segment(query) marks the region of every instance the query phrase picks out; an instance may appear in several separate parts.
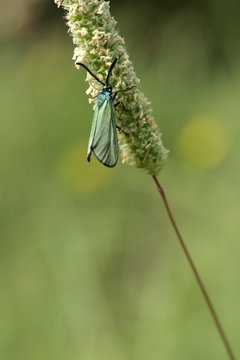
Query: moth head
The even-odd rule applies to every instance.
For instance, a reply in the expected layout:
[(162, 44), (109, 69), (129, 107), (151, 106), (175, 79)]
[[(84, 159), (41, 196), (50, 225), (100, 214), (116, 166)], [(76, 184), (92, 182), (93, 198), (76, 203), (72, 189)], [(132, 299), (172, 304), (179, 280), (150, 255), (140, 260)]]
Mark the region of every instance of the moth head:
[(109, 85), (105, 85), (103, 89), (105, 91), (110, 93), (111, 95), (112, 91), (112, 87)]

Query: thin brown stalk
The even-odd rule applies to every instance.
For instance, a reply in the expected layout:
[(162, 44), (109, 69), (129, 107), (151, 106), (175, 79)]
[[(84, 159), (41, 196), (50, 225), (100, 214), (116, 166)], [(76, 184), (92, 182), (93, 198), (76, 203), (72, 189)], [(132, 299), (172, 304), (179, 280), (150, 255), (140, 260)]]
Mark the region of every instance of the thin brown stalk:
[(163, 188), (160, 183), (156, 176), (152, 176), (155, 183), (162, 199), (168, 216), (176, 235), (180, 245), (184, 253), (192, 271), (196, 281), (198, 285), (211, 315), (226, 351), (230, 360), (237, 360), (234, 354), (231, 346), (228, 340), (222, 325), (217, 314), (215, 309), (210, 299), (207, 291), (205, 287), (194, 262), (190, 253), (182, 236), (176, 223), (171, 210)]

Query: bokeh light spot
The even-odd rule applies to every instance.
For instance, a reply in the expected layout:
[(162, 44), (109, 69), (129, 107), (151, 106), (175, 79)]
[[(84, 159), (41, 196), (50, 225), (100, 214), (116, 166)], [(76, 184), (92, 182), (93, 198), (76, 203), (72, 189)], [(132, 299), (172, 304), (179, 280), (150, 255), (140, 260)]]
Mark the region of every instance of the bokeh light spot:
[(96, 191), (100, 188), (108, 183), (111, 179), (113, 175), (114, 169), (110, 169), (104, 166), (95, 159), (93, 154), (90, 163), (87, 161), (86, 156), (87, 144), (85, 143), (81, 145), (76, 145), (66, 150), (62, 155), (59, 162), (60, 175), (66, 185), (76, 194), (82, 195), (82, 194)]
[(180, 132), (177, 141), (177, 152), (182, 160), (189, 164), (198, 166), (204, 168), (210, 168), (219, 165), (225, 157), (229, 149), (230, 141), (229, 131), (223, 124), (213, 117), (207, 116), (199, 116), (190, 120), (183, 128)]

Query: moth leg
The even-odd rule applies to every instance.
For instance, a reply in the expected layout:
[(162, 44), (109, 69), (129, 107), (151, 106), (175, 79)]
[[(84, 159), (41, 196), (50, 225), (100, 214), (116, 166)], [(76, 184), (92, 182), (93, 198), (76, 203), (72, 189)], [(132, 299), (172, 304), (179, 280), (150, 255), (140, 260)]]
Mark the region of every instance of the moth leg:
[[(120, 101), (115, 104), (114, 105), (115, 108), (121, 104), (124, 110), (127, 111), (131, 111), (135, 109), (137, 108), (135, 108), (127, 109), (124, 104), (124, 103)], [(127, 136), (131, 135), (123, 130), (122, 129), (122, 128), (117, 125), (116, 124), (116, 128), (120, 131), (122, 132)], [(122, 91), (126, 91), (129, 89), (126, 89)], [(116, 92), (114, 96), (115, 98), (115, 96), (117, 92)]]
[(133, 86), (122, 90), (118, 90), (114, 93), (113, 97), (113, 101), (114, 101), (116, 97), (119, 92), (125, 92), (130, 90), (136, 87), (137, 86)]
[(116, 125), (116, 129), (117, 128), (119, 132), (122, 132), (127, 136), (131, 135), (130, 134), (124, 131), (120, 126)]
[(87, 160), (89, 163), (91, 159), (92, 149), (91, 147), (89, 154), (88, 152), (87, 156)]
[(115, 104), (114, 105), (115, 108), (121, 104), (124, 110), (127, 111), (131, 111), (137, 108), (132, 108), (130, 109), (126, 108), (123, 102), (120, 101)]

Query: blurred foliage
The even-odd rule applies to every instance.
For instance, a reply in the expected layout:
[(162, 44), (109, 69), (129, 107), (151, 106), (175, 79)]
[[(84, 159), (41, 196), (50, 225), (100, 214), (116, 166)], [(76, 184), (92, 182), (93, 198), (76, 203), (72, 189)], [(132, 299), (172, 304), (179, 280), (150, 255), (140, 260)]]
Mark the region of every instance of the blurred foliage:
[[(71, 59), (73, 47), (62, 18), (63, 13), (54, 4), (31, 0), (11, 1), (2, 4), (3, 10), (0, 15), (1, 43), (0, 69), (1, 73), (0, 192), (1, 223), (0, 262), (0, 357), (5, 360), (48, 359), (66, 360), (75, 359), (87, 360), (104, 359), (225, 360), (226, 355), (185, 260), (179, 248), (151, 178), (139, 170), (119, 164), (116, 168), (108, 169), (95, 161), (88, 164), (86, 160), (86, 150), (92, 113), (85, 94), (84, 74), (75, 70)], [(240, 34), (239, 3), (232, 1), (134, 1), (124, 1), (112, 2), (113, 12), (126, 41), (144, 90), (152, 101), (166, 147), (171, 148), (171, 155), (160, 177), (168, 195), (179, 226), (186, 239), (235, 350), (239, 353), (239, 302), (240, 294), (239, 277), (239, 207), (240, 202), (238, 161), (240, 149), (239, 140), (240, 127), (239, 116), (240, 71), (238, 39)]]

